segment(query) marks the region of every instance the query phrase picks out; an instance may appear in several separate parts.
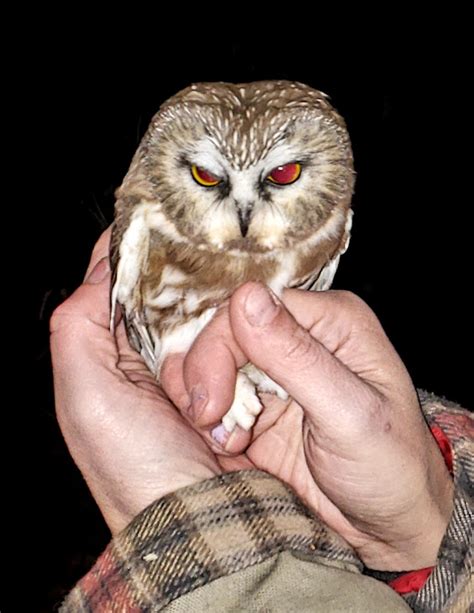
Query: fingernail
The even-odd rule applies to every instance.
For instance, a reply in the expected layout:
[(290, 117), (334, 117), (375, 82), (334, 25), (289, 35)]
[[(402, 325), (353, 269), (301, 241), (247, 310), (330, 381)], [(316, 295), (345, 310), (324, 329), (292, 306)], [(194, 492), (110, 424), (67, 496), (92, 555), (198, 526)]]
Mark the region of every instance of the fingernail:
[(225, 428), (222, 423), (218, 425), (211, 431), (211, 435), (215, 442), (216, 442), (223, 447), (225, 446), (226, 441), (228, 438), (230, 434)]
[(109, 264), (109, 260), (108, 255), (99, 261), (85, 279), (83, 283), (90, 284), (97, 284), (104, 280), (104, 279), (110, 270)]
[(190, 406), (188, 410), (188, 414), (191, 420), (195, 421), (199, 418), (203, 411), (208, 401), (208, 395), (206, 390), (199, 384), (192, 388), (191, 395), (191, 402)]
[(249, 293), (245, 301), (244, 309), (245, 315), (249, 323), (253, 326), (263, 326), (269, 324), (275, 317), (279, 311), (279, 307), (269, 290), (262, 285), (258, 285)]

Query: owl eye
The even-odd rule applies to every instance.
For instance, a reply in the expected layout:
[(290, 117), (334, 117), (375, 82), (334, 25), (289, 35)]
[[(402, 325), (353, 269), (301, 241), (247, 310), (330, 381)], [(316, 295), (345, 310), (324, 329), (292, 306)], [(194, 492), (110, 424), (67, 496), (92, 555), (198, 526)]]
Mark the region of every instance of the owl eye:
[(203, 186), (208, 187), (213, 187), (217, 185), (221, 182), (221, 179), (216, 177), (208, 171), (193, 164), (191, 167), (191, 172), (192, 176), (197, 183)]
[(301, 172), (301, 166), (298, 162), (293, 162), (275, 168), (267, 175), (266, 179), (272, 183), (280, 185), (288, 185), (295, 182), (300, 176)]

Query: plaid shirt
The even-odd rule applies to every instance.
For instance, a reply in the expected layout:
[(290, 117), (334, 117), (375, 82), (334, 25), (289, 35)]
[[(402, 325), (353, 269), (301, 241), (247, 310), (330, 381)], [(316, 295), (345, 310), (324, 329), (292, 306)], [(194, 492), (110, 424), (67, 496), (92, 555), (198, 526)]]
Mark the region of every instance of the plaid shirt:
[[(267, 473), (251, 470), (225, 474), (179, 490), (155, 502), (136, 517), (122, 533), (115, 537), (91, 570), (69, 594), (61, 608), (63, 612), (113, 612), (231, 610), (259, 611), (308, 610), (333, 611), (328, 606), (314, 601), (309, 606), (305, 588), (314, 589), (314, 581), (305, 579), (308, 566), (334, 572), (328, 577), (345, 577), (352, 611), (409, 610), (400, 598), (386, 586), (364, 575), (364, 567), (353, 550), (335, 533), (326, 527), (295, 495), (289, 487)], [(474, 603), (473, 569), (473, 490), (474, 426), (471, 414), (451, 403), (422, 392), (420, 398), (425, 416), (431, 428), (440, 428), (449, 441), (452, 455), (452, 470), (455, 486), (454, 510), (438, 554), (437, 564), (421, 589), (402, 595), (410, 608), (418, 612), (468, 612)], [(216, 580), (232, 576), (232, 588), (249, 579), (247, 573), (265, 569), (265, 580), (274, 583), (273, 593), (277, 594), (281, 580), (274, 565), (266, 569), (277, 557), (292, 555), (292, 564), (300, 566), (300, 585), (293, 584), (291, 610), (276, 599), (265, 606), (226, 607), (225, 593), (222, 601), (211, 600), (216, 606), (203, 605), (203, 589), (208, 591)], [(384, 605), (377, 604), (376, 596), (370, 597), (371, 582), (391, 593), (382, 595)], [(362, 593), (368, 594), (366, 605), (355, 597)]]

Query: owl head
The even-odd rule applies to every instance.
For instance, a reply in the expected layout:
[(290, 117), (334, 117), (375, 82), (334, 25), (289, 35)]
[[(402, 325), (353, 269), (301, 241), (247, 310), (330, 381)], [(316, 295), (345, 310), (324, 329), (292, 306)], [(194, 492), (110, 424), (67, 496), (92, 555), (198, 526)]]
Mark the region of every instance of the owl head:
[(118, 192), (119, 197), (159, 204), (162, 223), (169, 224), (175, 234), (199, 248), (216, 251), (233, 249), (260, 252), (291, 247), (310, 236), (331, 217), (340, 213), (341, 220), (345, 217), (350, 206), (354, 180), (351, 145), (344, 121), (331, 106), (324, 94), (303, 84), (283, 81), (263, 81), (246, 84), (203, 83), (190, 86), (165, 102), (154, 118), (138, 149), (128, 174)]

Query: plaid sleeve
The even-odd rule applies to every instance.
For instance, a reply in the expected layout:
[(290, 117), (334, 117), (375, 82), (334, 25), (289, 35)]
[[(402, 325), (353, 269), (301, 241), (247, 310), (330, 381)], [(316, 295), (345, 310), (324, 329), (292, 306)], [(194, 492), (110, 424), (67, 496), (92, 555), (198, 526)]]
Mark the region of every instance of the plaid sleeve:
[(455, 404), (425, 392), (419, 392), (420, 398), (424, 414), (432, 431), (439, 427), (449, 441), (452, 454), (452, 471), (455, 487), (454, 508), (449, 524), (438, 553), (437, 564), (424, 585), (417, 593), (408, 594), (404, 596), (411, 608), (418, 613), (426, 613), (436, 611), (459, 613), (472, 611), (474, 601), (473, 554), (474, 544), (473, 539), (474, 499), (474, 422), (472, 414)]
[(286, 485), (264, 472), (252, 470), (229, 473), (177, 491), (155, 502), (134, 519), (128, 527), (113, 540), (92, 569), (70, 593), (60, 609), (64, 612), (105, 611), (136, 612), (146, 610), (159, 610), (172, 601), (216, 579), (263, 562), (279, 552), (290, 551), (310, 561), (331, 560), (340, 568), (357, 573), (361, 573), (362, 565), (350, 547), (316, 518)]

